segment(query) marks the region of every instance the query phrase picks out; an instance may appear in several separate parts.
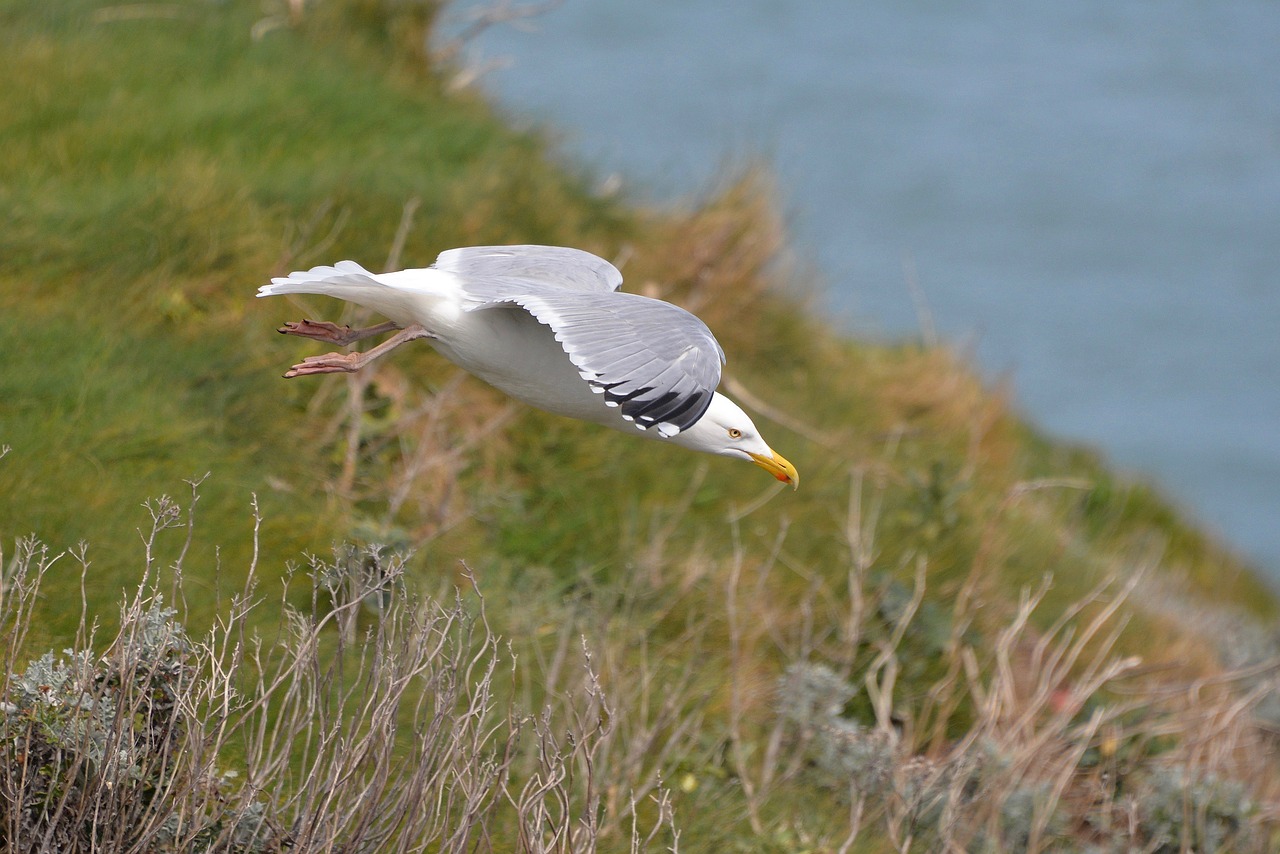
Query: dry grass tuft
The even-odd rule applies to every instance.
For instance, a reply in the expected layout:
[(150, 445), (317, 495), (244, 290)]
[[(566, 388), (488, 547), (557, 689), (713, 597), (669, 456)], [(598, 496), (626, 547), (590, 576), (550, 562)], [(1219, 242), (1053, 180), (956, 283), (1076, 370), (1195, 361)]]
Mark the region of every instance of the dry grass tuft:
[[(43, 578), (68, 569), (89, 572), (83, 551), (58, 555), (27, 539), (8, 560), (0, 609), (5, 660), (0, 850), (127, 851), (677, 850), (682, 839), (701, 849), (735, 838), (803, 840), (824, 852), (887, 844), (896, 850), (1269, 850), (1277, 795), (1268, 731), (1255, 714), (1273, 689), (1274, 656), (1210, 674), (1147, 664), (1117, 648), (1148, 571), (1110, 577), (1071, 606), (1039, 620), (1050, 578), (1004, 609), (972, 583), (940, 609), (921, 555), (903, 585), (888, 583), (878, 563), (883, 488), (853, 478), (843, 577), (810, 571), (788, 554), (786, 525), (764, 550), (746, 548), (735, 522), (733, 552), (682, 548), (672, 539), (681, 505), (654, 519), (635, 573), (618, 582), (583, 577), (569, 597), (537, 592), (537, 574), (509, 601), (489, 602), (464, 566), (465, 594), (419, 595), (402, 559), (388, 548), (346, 548), (298, 573), (279, 600), (258, 589), (256, 564), (209, 631), (195, 636), (181, 622), (186, 544), (164, 569), (162, 539), (192, 540), (192, 512), (165, 498), (150, 503), (140, 582), (123, 607), (119, 633), (100, 645), (92, 615), (83, 612), (75, 649), (19, 662)], [(271, 638), (247, 630), (275, 607), (281, 616)]]
[[(789, 662), (775, 689), (778, 717), (764, 741), (775, 747), (741, 768), (753, 814), (764, 812), (772, 792), (807, 777), (846, 793), (850, 816), (847, 836), (831, 835), (831, 849), (849, 850), (856, 842), (887, 839), (896, 850), (1037, 851), (1093, 845), (1094, 850), (1270, 850), (1276, 829), (1275, 759), (1260, 705), (1274, 693), (1275, 654), (1206, 676), (1199, 666), (1150, 665), (1118, 652), (1118, 642), (1138, 604), (1131, 598), (1150, 576), (1150, 568), (1119, 571), (1047, 621), (1035, 619), (1053, 579), (1025, 591), (1012, 611), (983, 598), (975, 578), (954, 597), (951, 614), (930, 610), (925, 562), (920, 559), (910, 591), (875, 585), (875, 491), (850, 503), (849, 578), (844, 590), (816, 575), (802, 602), (782, 609), (770, 594), (743, 596), (735, 578), (727, 606), (748, 605), (750, 613), (738, 619), (751, 629), (732, 639), (737, 659), (758, 658), (773, 646)], [(919, 681), (920, 640), (933, 637), (935, 665), (927, 685)], [(799, 626), (782, 616), (788, 612), (806, 615)]]
[(624, 693), (625, 711), (618, 712), (604, 690), (587, 641), (565, 639), (544, 684), (547, 704), (528, 712), (507, 701), (517, 655), (490, 625), (483, 597), (422, 598), (405, 593), (403, 562), (377, 549), (310, 564), (309, 606), (299, 611), (284, 598), (275, 639), (247, 634), (245, 624), (271, 600), (255, 587), (256, 566), (208, 633), (194, 638), (177, 618), (184, 595), (183, 556), (162, 576), (150, 556), (167, 530), (186, 531), (191, 516), (165, 497), (152, 503), (143, 579), (123, 606), (120, 632), (97, 654), (93, 617), (83, 613), (77, 647), (22, 665), (17, 661), (44, 578), (73, 561), (87, 574), (82, 554), (53, 554), (36, 540), (23, 540), (5, 569), (0, 628), (8, 655), (3, 682), (0, 842), (2, 851), (411, 851), (588, 851), (609, 837), (636, 852), (678, 843), (670, 797), (656, 767), (689, 730), (672, 724), (668, 705), (648, 709)]
[(676, 302), (704, 319), (728, 349), (752, 350), (751, 342), (735, 340), (735, 333), (757, 327), (750, 316), (771, 298), (768, 272), (775, 264), (785, 240), (785, 228), (779, 216), (769, 177), (760, 169), (749, 170), (695, 210), (682, 215), (661, 214), (649, 226), (655, 250), (635, 259), (636, 275), (630, 279), (630, 289), (652, 296)]

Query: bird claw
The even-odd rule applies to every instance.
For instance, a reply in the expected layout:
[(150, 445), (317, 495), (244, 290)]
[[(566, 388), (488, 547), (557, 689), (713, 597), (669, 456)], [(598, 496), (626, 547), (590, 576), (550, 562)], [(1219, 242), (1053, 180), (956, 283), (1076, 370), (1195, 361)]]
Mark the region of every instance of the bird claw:
[(357, 371), (363, 362), (361, 353), (330, 353), (322, 355), (306, 357), (303, 361), (291, 367), (282, 377), (289, 378), (330, 373), (351, 373)]
[[(414, 324), (400, 330), (396, 335), (365, 352), (332, 353), (316, 356), (307, 357), (284, 374), (284, 378), (330, 373), (354, 373), (369, 363), (406, 342), (422, 338), (433, 338), (438, 337), (421, 326)], [(332, 331), (354, 337), (354, 340), (398, 328), (390, 322), (368, 329), (345, 332), (334, 324), (303, 321), (288, 324), (279, 331), (289, 334), (294, 328), (307, 330), (298, 334), (323, 340), (332, 340), (324, 336)], [(317, 327), (318, 334), (312, 335), (308, 325)]]
[(297, 322), (287, 322), (278, 329), (278, 333), (298, 336), (337, 344), (343, 346), (359, 340), (359, 336), (352, 336), (355, 331), (348, 325), (342, 326), (329, 322), (318, 322), (305, 319)]

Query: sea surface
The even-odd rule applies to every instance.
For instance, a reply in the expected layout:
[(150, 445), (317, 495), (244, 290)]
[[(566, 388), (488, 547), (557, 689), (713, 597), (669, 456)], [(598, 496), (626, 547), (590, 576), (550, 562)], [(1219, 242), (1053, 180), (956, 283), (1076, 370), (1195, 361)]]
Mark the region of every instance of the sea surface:
[[(551, 126), (562, 138), (565, 155), (607, 177), (614, 174), (644, 199), (679, 199), (705, 193), (731, 166), (759, 156), (777, 173), (796, 247), (821, 273), (828, 307), (850, 333), (888, 338), (919, 335), (932, 326), (946, 340), (968, 344), (986, 377), (1011, 380), (1018, 408), (1053, 435), (1099, 447), (1115, 465), (1160, 485), (1174, 500), (1259, 564), (1280, 589), (1280, 4), (1272, 0), (1103, 0), (873, 4), (854, 0), (686, 0), (682, 3), (570, 0), (519, 26), (492, 26), (466, 47), (481, 84), (516, 119)], [(455, 33), (473, 7), (461, 0), (446, 12)]]

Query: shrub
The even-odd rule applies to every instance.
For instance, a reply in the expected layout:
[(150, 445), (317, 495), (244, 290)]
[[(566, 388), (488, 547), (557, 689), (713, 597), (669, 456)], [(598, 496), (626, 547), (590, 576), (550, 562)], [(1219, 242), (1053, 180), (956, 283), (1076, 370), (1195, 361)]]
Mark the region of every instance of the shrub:
[[(0, 850), (8, 852), (254, 852), (546, 850), (593, 850), (602, 832), (628, 837), (631, 850), (643, 851), (655, 840), (676, 839), (667, 791), (655, 780), (609, 810), (596, 768), (608, 757), (615, 722), (586, 655), (585, 677), (565, 680), (562, 700), (531, 714), (498, 699), (514, 663), (508, 648), (488, 626), (482, 597), (457, 595), (448, 603), (408, 594), (401, 582), (403, 562), (375, 547), (356, 559), (344, 549), (333, 562), (311, 562), (312, 606), (306, 613), (284, 605), (279, 637), (272, 643), (244, 635), (245, 619), (262, 604), (251, 582), (204, 637), (191, 638), (150, 575), (123, 608), (120, 630), (103, 654), (93, 653), (91, 625), (82, 619), (83, 648), (48, 653), (20, 668), (14, 666), (44, 574), (60, 558), (32, 539), (22, 542), (6, 573), (0, 612), (10, 667), (0, 683), (5, 698), (0, 727)], [(177, 517), (160, 501), (155, 534)]]

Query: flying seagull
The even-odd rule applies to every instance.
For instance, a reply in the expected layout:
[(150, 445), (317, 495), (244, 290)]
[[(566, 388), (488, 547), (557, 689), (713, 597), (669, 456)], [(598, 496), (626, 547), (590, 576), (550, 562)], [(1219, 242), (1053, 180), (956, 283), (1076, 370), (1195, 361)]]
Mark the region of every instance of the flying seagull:
[(278, 331), (344, 346), (366, 338), (395, 331), (391, 337), (367, 351), (312, 356), (293, 366), (284, 377), (355, 371), (405, 342), (426, 338), (444, 357), (508, 395), (539, 409), (701, 451), (751, 461), (794, 488), (799, 484), (795, 467), (766, 444), (745, 411), (717, 391), (725, 354), (711, 332), (697, 316), (667, 302), (619, 291), (623, 276), (612, 264), (588, 252), (564, 247), (518, 245), (451, 249), (440, 254), (432, 267), (377, 274), (350, 260), (274, 278), (257, 295), (321, 294), (366, 306), (390, 320), (364, 330), (307, 320), (287, 323)]

